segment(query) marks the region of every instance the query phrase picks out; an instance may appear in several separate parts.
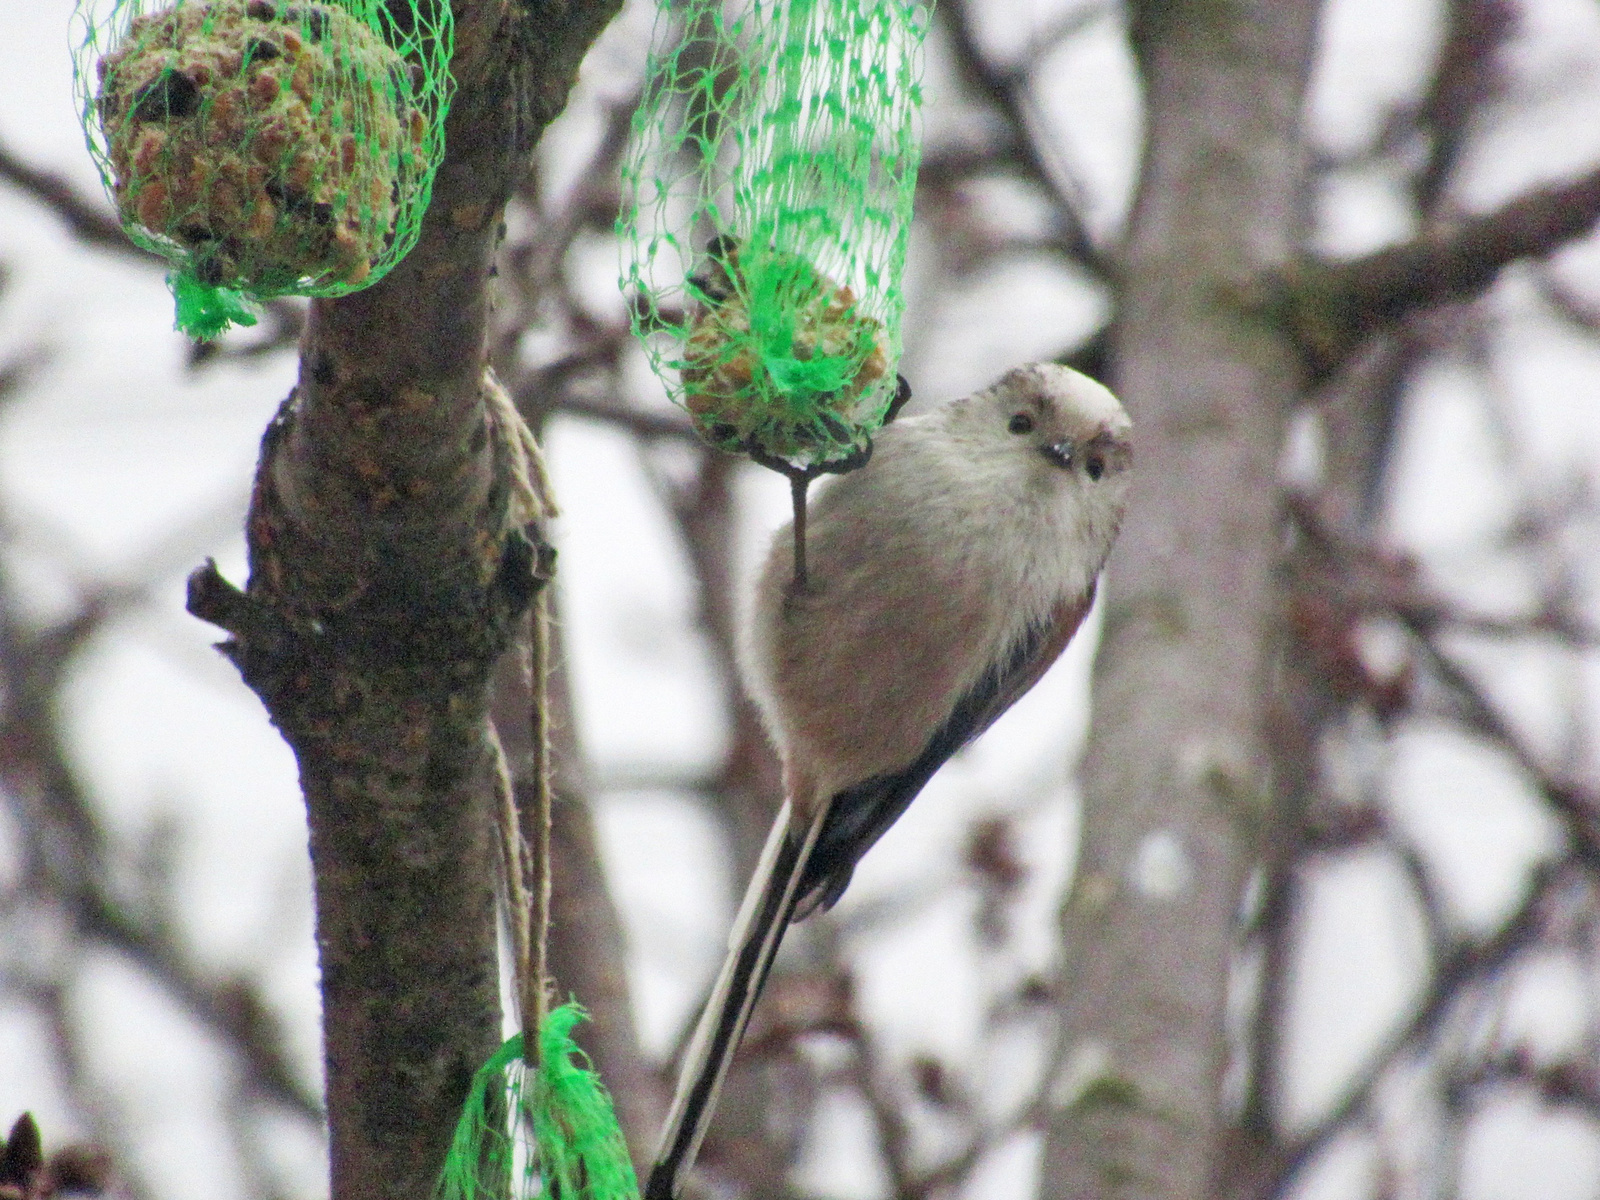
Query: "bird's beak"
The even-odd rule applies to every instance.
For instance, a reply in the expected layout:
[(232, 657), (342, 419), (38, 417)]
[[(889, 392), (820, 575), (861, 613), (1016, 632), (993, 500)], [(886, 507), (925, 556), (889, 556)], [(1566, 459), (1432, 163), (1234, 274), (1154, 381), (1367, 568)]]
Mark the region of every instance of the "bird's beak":
[(1071, 469), (1075, 462), (1077, 451), (1077, 445), (1070, 439), (1064, 439), (1057, 442), (1040, 447), (1040, 452), (1054, 464), (1064, 469)]

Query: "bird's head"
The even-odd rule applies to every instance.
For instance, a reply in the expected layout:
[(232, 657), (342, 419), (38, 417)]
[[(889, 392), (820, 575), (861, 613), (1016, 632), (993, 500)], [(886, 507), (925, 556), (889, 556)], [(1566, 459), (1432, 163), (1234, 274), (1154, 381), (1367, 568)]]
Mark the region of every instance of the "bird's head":
[(1021, 452), (1031, 467), (1029, 475), (1049, 485), (1071, 482), (1083, 490), (1123, 490), (1132, 460), (1131, 421), (1117, 398), (1104, 386), (1077, 371), (1052, 363), (1036, 363), (1014, 369), (988, 388), (971, 397), (960, 417), (967, 439), (991, 453), (1011, 455)]

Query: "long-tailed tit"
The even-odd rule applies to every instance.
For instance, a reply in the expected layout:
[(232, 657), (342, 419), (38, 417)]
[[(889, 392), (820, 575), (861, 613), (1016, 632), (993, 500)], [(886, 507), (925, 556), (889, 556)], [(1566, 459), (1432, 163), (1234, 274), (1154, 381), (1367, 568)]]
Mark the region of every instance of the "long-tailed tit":
[(838, 900), (859, 861), (949, 757), (980, 734), (1038, 680), (1064, 649), (1093, 603), (1096, 581), (1119, 527), (1128, 484), (1130, 420), (1108, 389), (1065, 366), (1037, 364), (1012, 370), (990, 388), (882, 429), (870, 464), (823, 487), (809, 505), (809, 577), (796, 586), (790, 533), (778, 533), (758, 584), (742, 648), (742, 669), (782, 757), (786, 797), (730, 934), (728, 955), (692, 1040), (646, 1193), (646, 1200), (675, 1200), (680, 1178), (695, 1158), (722, 1083), (787, 925)]

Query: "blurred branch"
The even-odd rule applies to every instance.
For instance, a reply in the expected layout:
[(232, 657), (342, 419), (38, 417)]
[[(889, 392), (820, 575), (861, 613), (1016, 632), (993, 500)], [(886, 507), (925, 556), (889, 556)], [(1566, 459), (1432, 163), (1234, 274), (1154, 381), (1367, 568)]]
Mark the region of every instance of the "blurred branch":
[(705, 445), (686, 419), (666, 412), (653, 412), (585, 398), (569, 394), (558, 401), (558, 410), (563, 413), (616, 426), (647, 440), (674, 440), (700, 447)]
[(1566, 611), (1546, 610), (1523, 617), (1502, 617), (1466, 612), (1437, 599), (1419, 598), (1392, 598), (1384, 603), (1374, 597), (1374, 607), (1386, 608), (1420, 631), (1450, 632), (1505, 639), (1536, 637), (1552, 637), (1575, 649), (1592, 649), (1600, 646), (1600, 631)]
[(128, 239), (114, 213), (100, 202), (84, 196), (62, 177), (25, 162), (4, 144), (0, 142), (0, 178), (53, 213), (80, 241), (156, 265), (162, 262), (157, 256), (136, 246)]
[(877, 1136), (878, 1145), (890, 1180), (891, 1194), (896, 1200), (919, 1200), (928, 1193), (916, 1180), (910, 1160), (910, 1132), (904, 1104), (889, 1078), (882, 1050), (872, 1032), (862, 1019), (855, 1001), (854, 987), (846, 986), (847, 1011), (844, 1026), (840, 1030), (852, 1044), (854, 1055), (848, 1077), (868, 1108)]
[[(28, 164), (0, 141), (0, 178), (56, 216), (80, 242), (93, 247), (111, 251), (158, 269), (165, 265), (165, 260), (131, 242), (112, 210), (77, 191), (65, 178)], [(283, 298), (272, 298), (258, 304), (266, 318), (264, 329), (247, 339), (241, 335), (209, 342), (192, 342), (189, 353), (190, 366), (197, 366), (214, 361), (253, 358), (274, 353), (297, 342), (304, 322), (304, 303)]]
[[(1422, 595), (1413, 566), (1405, 560), (1385, 556), (1341, 537), (1327, 524), (1311, 499), (1290, 491), (1285, 503), (1300, 532), (1326, 560), (1326, 574), (1309, 577), (1307, 583), (1335, 594), (1347, 605), (1356, 600), (1372, 612), (1383, 608), (1409, 632), (1431, 674), (1449, 696), (1451, 714), (1465, 730), (1508, 754), (1558, 815), (1574, 841), (1574, 853), (1589, 866), (1600, 870), (1600, 790), (1556, 777), (1537, 757), (1494, 705), (1478, 683), (1439, 646), (1439, 635), (1450, 628), (1448, 607)], [(1540, 618), (1546, 625), (1583, 636), (1580, 644), (1588, 644), (1590, 631), (1553, 612)], [(1404, 693), (1391, 698), (1390, 703), (1404, 702)]]
[[(1506, 0), (1450, 0), (1445, 17), (1444, 37), (1427, 90), (1419, 103), (1402, 105), (1385, 121), (1376, 152), (1394, 173), (1408, 175), (1417, 228), (1435, 231), (1449, 227), (1449, 188), (1472, 129), (1504, 87), (1499, 66), (1500, 51), (1515, 25)], [(1325, 489), (1328, 498), (1351, 520), (1365, 525), (1373, 520), (1381, 503), (1382, 484), (1392, 458), (1401, 409), (1415, 373), (1431, 356), (1434, 338), (1415, 320), (1401, 320), (1390, 336), (1370, 340), (1364, 353), (1352, 353), (1320, 411), (1328, 445)]]
[(968, 144), (953, 144), (928, 148), (920, 163), (917, 179), (919, 194), (924, 190), (942, 190), (952, 188), (965, 180), (991, 173), (1021, 173), (1018, 165), (997, 146), (975, 146)]
[(1426, 233), (1410, 242), (1337, 264), (1306, 259), (1269, 287), (1275, 294), (1270, 303), (1295, 337), (1310, 372), (1320, 379), (1338, 368), (1365, 339), (1390, 329), (1409, 314), (1434, 305), (1474, 298), (1490, 288), (1504, 267), (1523, 258), (1541, 257), (1588, 233), (1600, 219), (1600, 169), (1575, 180), (1525, 193), (1493, 212), (1466, 218), (1452, 228)]
[(1091, 240), (1081, 214), (1078, 185), (1060, 164), (1048, 161), (1037, 113), (1033, 111), (1027, 68), (1006, 70), (991, 62), (982, 49), (973, 13), (967, 0), (946, 0), (936, 10), (950, 34), (957, 70), (969, 89), (993, 108), (1005, 124), (1008, 137), (1000, 149), (1015, 159), (1026, 177), (1038, 185), (1051, 200), (1061, 229), (1060, 241), (1074, 259), (1097, 276), (1109, 276), (1111, 266)]
[(1402, 618), (1416, 637), (1434, 673), (1448, 688), (1455, 703), (1457, 718), (1466, 729), (1509, 755), (1519, 766), (1562, 822), (1573, 841), (1572, 854), (1590, 870), (1600, 870), (1600, 792), (1572, 781), (1558, 779), (1545, 768), (1487, 697), (1475, 680), (1439, 648), (1434, 638), (1428, 636), (1423, 628)]
[[(1567, 828), (1571, 840), (1567, 858), (1539, 869), (1518, 912), (1488, 940), (1466, 945), (1449, 934), (1445, 910), (1418, 848), (1396, 839), (1380, 811), (1321, 804), (1302, 820), (1283, 869), (1288, 879), (1306, 853), (1381, 838), (1394, 846), (1426, 916), (1434, 966), (1427, 994), (1406, 1024), (1381, 1048), (1322, 1122), (1299, 1138), (1282, 1143), (1262, 1113), (1250, 1128), (1262, 1183), (1242, 1189), (1238, 1195), (1283, 1196), (1295, 1185), (1298, 1171), (1339, 1132), (1364, 1115), (1386, 1073), (1403, 1058), (1428, 1047), (1441, 1023), (1473, 986), (1498, 977), (1512, 956), (1539, 937), (1542, 906), (1556, 884), (1600, 868), (1600, 796), (1544, 766), (1471, 676), (1445, 653), (1438, 640), (1447, 633), (1471, 632), (1483, 636), (1552, 636), (1577, 649), (1593, 644), (1595, 634), (1570, 608), (1554, 597), (1537, 612), (1521, 618), (1487, 617), (1464, 611), (1428, 590), (1414, 561), (1403, 555), (1384, 551), (1336, 527), (1323, 502), (1290, 489), (1284, 498), (1296, 535), (1289, 559), (1291, 611), (1301, 613), (1294, 644), (1309, 656), (1316, 688), (1327, 703), (1306, 719), (1317, 729), (1358, 702), (1367, 703), (1382, 723), (1417, 706), (1417, 662), (1444, 697), (1446, 714), (1470, 733), (1510, 756)], [(1382, 677), (1373, 674), (1357, 644), (1357, 624), (1368, 617), (1394, 621), (1410, 633), (1411, 655)], [(1270, 922), (1269, 946), (1280, 950), (1263, 986), (1278, 987), (1288, 966), (1282, 943), (1293, 934), (1287, 909)], [(1257, 1034), (1258, 1073), (1271, 1074), (1281, 1033), (1270, 1019)], [(1331, 817), (1344, 823), (1331, 831), (1320, 826)], [(1318, 759), (1313, 752), (1306, 769), (1315, 774)]]
[(1600, 1079), (1583, 1064), (1571, 1061), (1542, 1064), (1533, 1062), (1531, 1052), (1518, 1048), (1491, 1061), (1453, 1075), (1446, 1086), (1451, 1090), (1463, 1092), (1505, 1087), (1520, 1087), (1532, 1092), (1545, 1104), (1571, 1109), (1592, 1121), (1600, 1121)]
[(1513, 957), (1537, 937), (1546, 906), (1558, 887), (1571, 881), (1571, 871), (1559, 864), (1536, 869), (1519, 907), (1494, 935), (1477, 944), (1460, 947), (1440, 963), (1419, 1006), (1383, 1043), (1321, 1121), (1301, 1135), (1290, 1140), (1275, 1152), (1268, 1187), (1261, 1193), (1270, 1200), (1289, 1195), (1300, 1170), (1322, 1149), (1365, 1113), (1387, 1071), (1404, 1056), (1429, 1044), (1454, 1005), (1470, 985), (1492, 979), (1502, 973)]
[(1116, 17), (1119, 10), (1117, 5), (1096, 0), (1088, 0), (1053, 17), (1047, 25), (1030, 37), (1022, 60), (1016, 69), (1026, 74), (1039, 68), (1043, 59), (1063, 43), (1081, 34), (1098, 21)]
[(321, 1123), (321, 1105), (300, 1080), (284, 1052), (278, 1026), (256, 988), (240, 980), (209, 981), (185, 954), (164, 908), (137, 911), (112, 890), (105, 835), (69, 763), (56, 711), (60, 689), (80, 650), (117, 613), (143, 595), (132, 589), (111, 599), (90, 599), (70, 618), (32, 634), (9, 620), (0, 623), (0, 657), (6, 673), (7, 705), (0, 727), (0, 776), (29, 836), (26, 842), (32, 884), (68, 913), (77, 932), (132, 961), (202, 1024), (222, 1038), (240, 1058), (251, 1089), (305, 1119)]
[(1499, 54), (1516, 29), (1517, 9), (1509, 0), (1451, 0), (1445, 13), (1446, 30), (1427, 94), (1415, 115), (1416, 128), (1428, 138), (1429, 154), (1413, 181), (1414, 202), (1424, 215), (1436, 212), (1459, 160), (1470, 128), (1486, 104), (1503, 92)]
[(46, 1016), (51, 1033), (53, 1058), (76, 1105), (100, 1142), (114, 1149), (124, 1180), (122, 1193), (137, 1200), (153, 1197), (123, 1127), (102, 1095), (105, 1082), (90, 1070), (66, 993), (88, 954), (108, 952), (125, 960), (216, 1038), (236, 1064), (239, 1091), (267, 1102), (320, 1129), (322, 1108), (286, 1054), (280, 1027), (259, 988), (246, 980), (209, 977), (184, 949), (176, 899), (158, 862), (131, 861), (105, 830), (70, 761), (62, 721), (62, 691), (83, 650), (108, 622), (149, 599), (146, 587), (101, 585), (84, 590), (72, 615), (40, 629), (22, 623), (7, 574), (0, 571), (0, 666), (6, 699), (0, 725), (0, 790), (20, 832), (21, 883), (15, 895), (37, 910), (58, 914), (73, 937), (69, 954), (0, 973), (4, 988), (23, 997)]
[[(0, 408), (19, 395), (29, 382), (45, 365), (52, 356), (44, 346), (33, 346), (17, 351), (0, 364)], [(0, 276), (0, 285), (4, 277)]]
[(1547, 264), (1541, 264), (1535, 275), (1535, 283), (1543, 299), (1560, 318), (1576, 329), (1592, 337), (1600, 337), (1600, 301), (1585, 294), (1562, 278)]
[(88, 885), (76, 898), (82, 932), (124, 955), (147, 972), (195, 1018), (213, 1032), (222, 1036), (239, 1057), (247, 1073), (247, 1090), (283, 1106), (298, 1117), (320, 1125), (324, 1110), (313, 1092), (301, 1082), (285, 1054), (280, 1026), (257, 986), (244, 979), (207, 980), (182, 950), (172, 931), (146, 921), (135, 920), (97, 885)]
[(1336, 603), (1354, 617), (1369, 615), (1394, 616), (1423, 638), (1452, 633), (1498, 638), (1549, 637), (1576, 650), (1600, 646), (1600, 630), (1566, 606), (1551, 602), (1518, 617), (1473, 612), (1443, 598), (1424, 584), (1417, 563), (1407, 556), (1360, 543), (1335, 529), (1322, 502), (1293, 488), (1285, 492), (1285, 508), (1314, 555), (1295, 564), (1305, 574), (1300, 591), (1322, 603)]
[[(619, 377), (619, 362), (627, 332), (613, 328), (602, 337), (592, 338), (553, 362), (515, 374), (510, 390), (517, 407), (532, 427), (540, 428), (553, 413), (561, 413), (618, 427), (647, 441), (677, 440), (702, 448), (705, 444), (680, 410), (652, 410), (630, 406), (624, 399)], [(581, 382), (591, 376), (600, 376), (600, 385), (583, 386)], [(618, 398), (597, 400), (593, 393), (597, 391)]]
[[(611, 233), (619, 202), (616, 180), (618, 165), (627, 146), (633, 116), (641, 96), (637, 94), (604, 107), (601, 136), (561, 203), (550, 214), (539, 214), (536, 196), (522, 194), (521, 201), (538, 222), (533, 236), (505, 249), (504, 256), (510, 274), (517, 276), (524, 300), (535, 304), (549, 295), (567, 296), (570, 290), (561, 287), (565, 257), (578, 236), (588, 228)], [(507, 330), (521, 330), (528, 322), (510, 318), (506, 323)]]
[(1387, 828), (1385, 842), (1399, 862), (1422, 916), (1430, 957), (1434, 964), (1446, 961), (1456, 945), (1445, 899), (1428, 866), (1424, 851), (1413, 839), (1401, 835), (1394, 828)]
[(257, 1131), (253, 1127), (250, 1098), (245, 1091), (236, 1087), (229, 1089), (224, 1102), (230, 1143), (240, 1167), (241, 1180), (249, 1200), (292, 1200), (279, 1185), (273, 1166)]
[[(81, 1166), (71, 1174), (79, 1176), (78, 1187), (59, 1187), (62, 1173), (47, 1159), (38, 1200), (50, 1200), (51, 1196), (100, 1195), (114, 1174), (119, 1184), (120, 1200), (155, 1200), (155, 1195), (130, 1145), (124, 1124), (115, 1119), (106, 1098), (103, 1083), (89, 1069), (81, 1034), (71, 1018), (68, 985), (58, 980), (8, 981), (11, 990), (17, 992), (44, 1018), (54, 1058), (70, 1102), (89, 1131), (90, 1144), (65, 1147), (49, 1157), (53, 1161), (68, 1158)], [(0, 1169), (0, 1196), (10, 1199), (2, 1184), (8, 1182)], [(33, 1200), (36, 1194), (24, 1188), (20, 1200)]]
[[(1473, 124), (1504, 89), (1498, 58), (1514, 31), (1516, 11), (1502, 0), (1454, 0), (1447, 9), (1445, 37), (1428, 92), (1419, 107), (1388, 122), (1379, 151), (1408, 168), (1420, 134), (1428, 153), (1410, 173), (1421, 236), (1411, 244), (1326, 270), (1343, 273), (1328, 305), (1297, 330), (1314, 376), (1340, 372), (1336, 391), (1320, 411), (1328, 450), (1322, 506), (1364, 533), (1381, 513), (1383, 480), (1412, 380), (1437, 349), (1452, 347), (1473, 322), (1431, 320), (1427, 305), (1475, 299), (1515, 258), (1546, 254), (1593, 224), (1600, 175), (1521, 197), (1493, 215), (1460, 220), (1448, 215), (1448, 187)], [(1596, 636), (1572, 605), (1552, 593), (1531, 615), (1506, 619), (1467, 612), (1423, 587), (1414, 562), (1338, 537), (1303, 496), (1289, 495), (1289, 510), (1324, 562), (1299, 592), (1335, 606), (1350, 642), (1346, 678), (1363, 682), (1332, 711), (1342, 716), (1353, 699), (1368, 700), (1381, 721), (1413, 703), (1409, 660), (1389, 680), (1373, 680), (1354, 644), (1355, 625), (1366, 616), (1396, 620), (1413, 635), (1416, 652), (1449, 696), (1448, 715), (1513, 758), (1568, 827), (1577, 859), (1594, 865), (1594, 797), (1554, 777), (1516, 736), (1471, 677), (1441, 652), (1437, 637), (1454, 632), (1502, 638), (1553, 637), (1574, 650), (1592, 646)], [(1346, 1099), (1299, 1147), (1270, 1146), (1270, 1194), (1280, 1196), (1296, 1185), (1296, 1171), (1340, 1129), (1365, 1114), (1388, 1070), (1432, 1039), (1431, 1027), (1477, 984), (1492, 981), (1518, 947), (1540, 935), (1536, 927), (1520, 926), (1537, 894), (1494, 942), (1474, 953), (1441, 939), (1445, 917), (1416, 848), (1401, 845), (1402, 860), (1425, 911), (1435, 963), (1444, 962), (1412, 1024), (1377, 1056)], [(1469, 1114), (1462, 1089), (1447, 1084), (1443, 1112), (1444, 1138), (1459, 1130)], [(1581, 328), (1586, 315), (1569, 294), (1546, 288), (1551, 307)], [(1441, 1195), (1456, 1194), (1448, 1178), (1460, 1168), (1459, 1155), (1440, 1152), (1444, 1178), (1433, 1183)], [(1534, 271), (1540, 283), (1560, 283), (1543, 262)], [(1272, 932), (1280, 941), (1294, 935), (1286, 920)], [(1435, 1048), (1428, 1058), (1450, 1060), (1450, 1050)], [(1268, 967), (1268, 988), (1286, 967)], [(1331, 311), (1336, 318), (1326, 326), (1314, 325)]]

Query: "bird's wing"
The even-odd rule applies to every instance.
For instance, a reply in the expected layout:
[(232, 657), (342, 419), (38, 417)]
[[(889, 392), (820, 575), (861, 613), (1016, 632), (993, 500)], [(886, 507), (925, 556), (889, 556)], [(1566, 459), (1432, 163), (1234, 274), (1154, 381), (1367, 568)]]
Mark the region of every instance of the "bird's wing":
[(801, 874), (793, 920), (800, 920), (817, 910), (831, 907), (847, 887), (857, 862), (902, 814), (935, 773), (954, 754), (985, 731), (1044, 675), (1068, 644), (1093, 604), (1095, 587), (1092, 583), (1082, 597), (1059, 604), (1045, 621), (1033, 627), (1006, 658), (989, 669), (972, 688), (957, 701), (951, 713), (914, 761), (901, 770), (878, 776), (841, 791), (832, 798), (815, 847)]
[(787, 801), (778, 816), (729, 937), (729, 951), (685, 1057), (676, 1094), (644, 1192), (644, 1200), (676, 1200), (682, 1177), (694, 1160), (715, 1106), (716, 1098), (789, 922), (820, 906), (832, 905), (847, 885), (856, 862), (904, 811), (932, 775), (952, 754), (983, 732), (1043, 675), (1068, 644), (1093, 602), (1094, 588), (1078, 600), (1058, 606), (1047, 620), (1029, 631), (1014, 651), (965, 694), (916, 760), (904, 769), (839, 792), (805, 827), (793, 822)]

